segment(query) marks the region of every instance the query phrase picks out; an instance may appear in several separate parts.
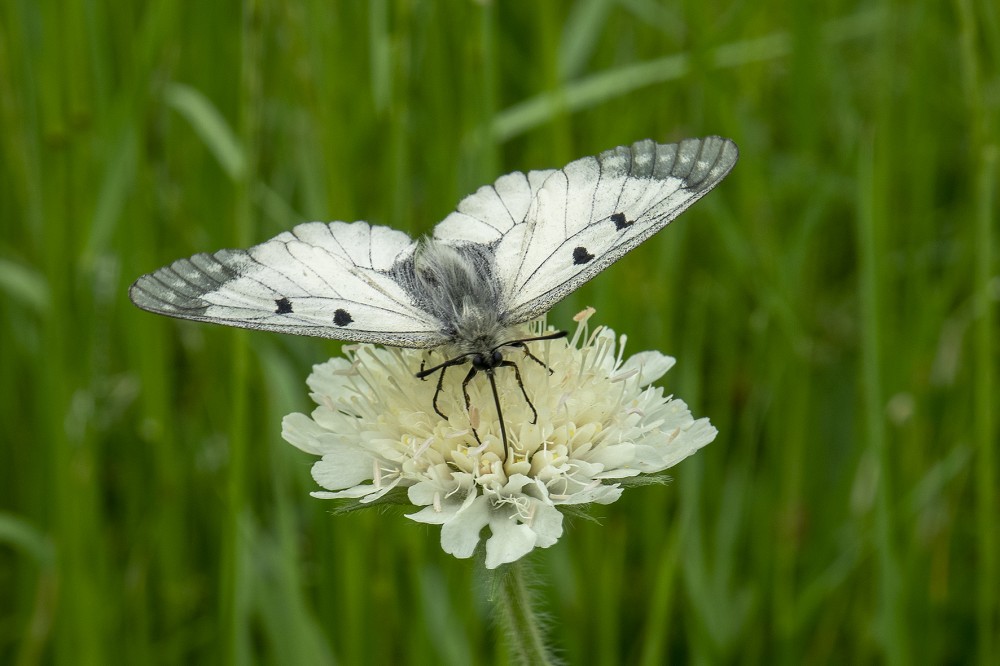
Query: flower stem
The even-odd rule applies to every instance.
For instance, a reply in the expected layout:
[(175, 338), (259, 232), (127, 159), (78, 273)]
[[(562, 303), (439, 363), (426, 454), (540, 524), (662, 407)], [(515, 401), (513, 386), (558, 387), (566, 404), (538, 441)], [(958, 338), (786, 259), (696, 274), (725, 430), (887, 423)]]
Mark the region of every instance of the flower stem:
[(553, 658), (550, 648), (545, 641), (544, 624), (534, 609), (532, 591), (525, 581), (524, 565), (519, 561), (503, 567), (498, 573), (493, 598), (499, 609), (502, 628), (511, 656), (516, 663), (526, 664), (553, 665), (559, 662)]

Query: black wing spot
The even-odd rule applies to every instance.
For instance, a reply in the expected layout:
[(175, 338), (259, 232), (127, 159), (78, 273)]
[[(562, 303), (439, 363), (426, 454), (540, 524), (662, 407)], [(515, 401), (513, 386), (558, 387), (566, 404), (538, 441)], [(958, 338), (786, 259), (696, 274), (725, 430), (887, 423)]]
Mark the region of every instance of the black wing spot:
[(353, 322), (353, 318), (351, 316), (346, 310), (342, 309), (337, 309), (334, 314), (333, 320), (335, 325), (343, 327)]
[(593, 259), (594, 255), (589, 253), (585, 247), (580, 246), (573, 249), (573, 256), (574, 264), (578, 265), (587, 263)]
[(610, 217), (611, 221), (615, 223), (616, 230), (620, 231), (632, 225), (634, 223), (631, 221), (627, 221), (625, 215), (619, 212), (614, 214)]
[(275, 312), (278, 314), (287, 314), (292, 313), (293, 309), (291, 303), (287, 298), (283, 297), (275, 301), (277, 307)]

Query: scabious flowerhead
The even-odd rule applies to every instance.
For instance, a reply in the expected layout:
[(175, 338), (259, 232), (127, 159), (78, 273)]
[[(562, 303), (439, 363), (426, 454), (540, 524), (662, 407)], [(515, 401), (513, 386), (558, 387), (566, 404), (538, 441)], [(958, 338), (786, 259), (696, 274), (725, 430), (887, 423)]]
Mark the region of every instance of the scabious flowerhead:
[[(283, 437), (298, 448), (322, 458), (312, 468), (313, 479), (327, 491), (312, 493), (317, 498), (355, 499), (368, 504), (404, 488), (410, 502), (421, 509), (407, 516), (416, 521), (442, 525), (441, 542), (445, 551), (463, 559), (473, 554), (487, 526), (486, 567), (490, 568), (515, 561), (537, 547), (553, 546), (563, 532), (563, 508), (594, 502), (606, 505), (618, 499), (627, 478), (664, 471), (714, 439), (717, 432), (706, 418), (695, 420), (683, 401), (664, 395), (662, 388), (649, 386), (673, 366), (674, 359), (650, 350), (623, 360), (625, 338), (602, 326), (591, 332), (587, 323), (594, 310), (589, 309), (577, 317), (578, 328), (572, 337), (529, 344), (539, 363), (515, 348), (505, 357), (517, 363), (525, 392), (538, 414), (536, 419), (511, 367), (497, 367), (495, 377), (510, 446), (506, 461), (497, 412), (488, 378), (481, 373), (468, 384), (470, 406), (467, 411), (461, 385), (467, 371), (462, 366), (447, 371), (437, 403), (444, 419), (433, 408), (437, 376), (422, 380), (414, 376), (425, 362), (428, 368), (446, 359), (439, 352), (360, 345), (345, 347), (345, 355), (316, 366), (307, 381), (317, 406), (310, 416), (297, 413), (284, 417)], [(544, 334), (545, 324), (535, 321), (524, 337)]]

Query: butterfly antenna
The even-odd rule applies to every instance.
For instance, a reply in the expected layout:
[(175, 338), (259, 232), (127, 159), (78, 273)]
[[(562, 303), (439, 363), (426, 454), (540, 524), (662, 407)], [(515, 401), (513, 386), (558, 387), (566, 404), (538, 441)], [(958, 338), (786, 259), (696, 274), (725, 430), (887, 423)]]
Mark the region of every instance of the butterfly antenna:
[(421, 362), (421, 370), (414, 375), (418, 378), (423, 379), (440, 370), (456, 365), (464, 363), (466, 358), (473, 355), (475, 353), (467, 353), (452, 358), (430, 368), (425, 369), (425, 360)]
[(557, 331), (552, 333), (541, 336), (532, 337), (514, 340), (506, 342), (498, 346), (497, 349), (506, 346), (515, 346), (524, 347), (527, 342), (557, 339), (563, 338), (568, 335), (568, 331)]

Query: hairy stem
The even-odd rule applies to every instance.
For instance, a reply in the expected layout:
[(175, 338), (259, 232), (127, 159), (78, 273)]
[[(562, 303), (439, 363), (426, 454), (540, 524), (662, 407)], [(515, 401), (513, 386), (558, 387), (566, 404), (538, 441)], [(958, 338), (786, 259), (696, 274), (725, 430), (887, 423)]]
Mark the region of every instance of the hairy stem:
[(519, 561), (503, 567), (497, 572), (494, 584), (493, 600), (499, 612), (500, 626), (511, 657), (515, 663), (536, 665), (554, 665), (560, 662), (553, 658), (550, 646), (546, 643), (543, 622), (536, 611), (532, 592), (525, 580), (524, 565)]

